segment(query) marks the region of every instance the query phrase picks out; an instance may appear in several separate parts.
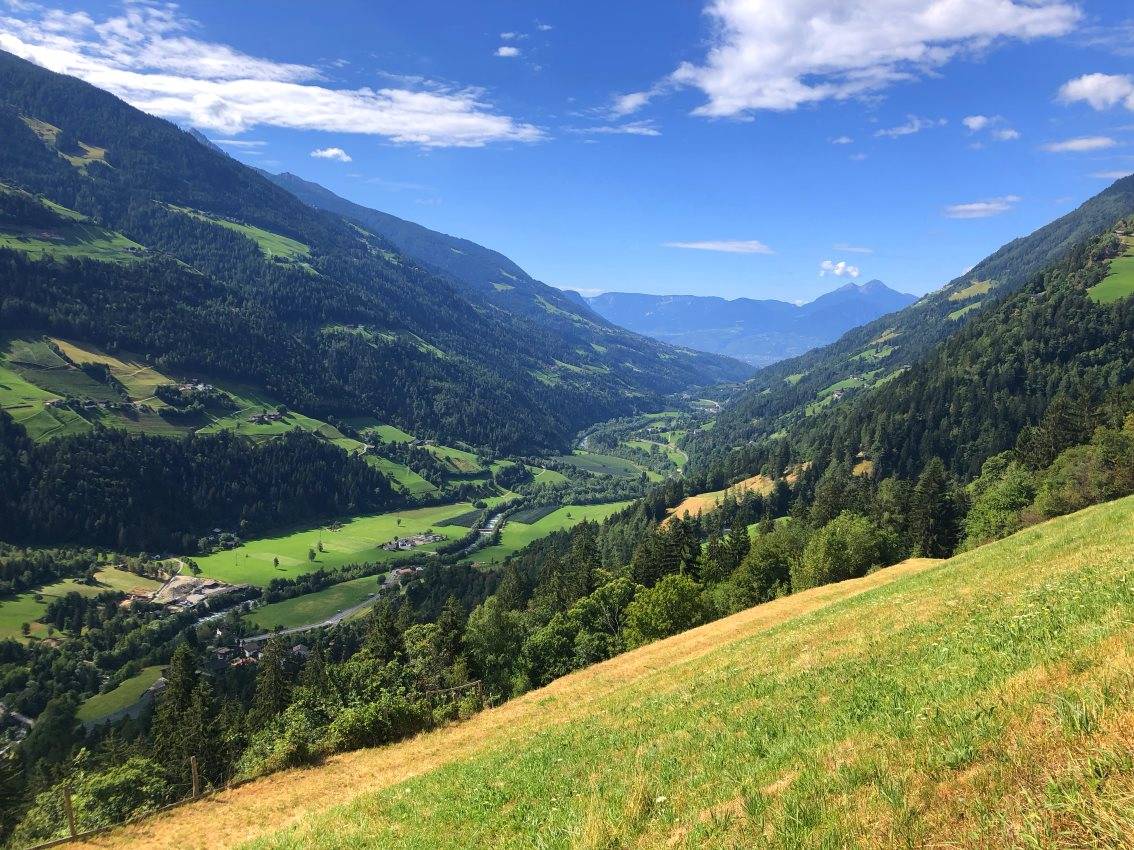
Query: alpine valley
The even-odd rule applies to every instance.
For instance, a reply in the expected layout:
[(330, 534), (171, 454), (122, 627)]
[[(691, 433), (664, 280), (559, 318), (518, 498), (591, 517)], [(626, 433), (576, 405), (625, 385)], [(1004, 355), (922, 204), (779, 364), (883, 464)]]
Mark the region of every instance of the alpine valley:
[[(116, 27), (53, 14), (41, 51), (0, 52), (0, 847), (307, 848), (859, 848), (1131, 848), (1134, 814), (1134, 176), (1107, 175), (1102, 191), (931, 289), (849, 282), (808, 302), (613, 291), (588, 297), (538, 281), (502, 253), (353, 201), (316, 182), (233, 153), (256, 144), (170, 123), (166, 94), (142, 101), (123, 26), (177, 9), (131, 3)], [(573, 116), (563, 134), (589, 158), (616, 144), (659, 139), (661, 126), (632, 114), (695, 85), (708, 91), (728, 78), (686, 63), (652, 88)], [(875, 87), (916, 76), (906, 57), (831, 72), (825, 63), (761, 91), (760, 98), (874, 99)], [(163, 40), (162, 68), (203, 62), (227, 93), (206, 111), (218, 123), (250, 96), (226, 52), (179, 33)], [(95, 28), (115, 73), (48, 71), (69, 33)], [(408, 99), (416, 116), (444, 98), (461, 99), (460, 128), (487, 114), (483, 90), (422, 81)], [(542, 80), (536, 52), (551, 23), (501, 33), (495, 58)], [(488, 142), (452, 145), (381, 130), (443, 172)], [(670, 250), (769, 257), (763, 242), (671, 243)], [(993, 49), (997, 32), (931, 45), (935, 72), (964, 47)], [(332, 90), (331, 65), (308, 86), (295, 66), (273, 66), (271, 86)], [(951, 210), (949, 218), (981, 218), (1022, 202), (1009, 194)], [(912, 115), (907, 126), (869, 132), (886, 143), (948, 126)], [(404, 78), (386, 74), (387, 88), (354, 91), (355, 100), (397, 103)], [(1013, 142), (1006, 119), (989, 113), (962, 125)], [(746, 17), (721, 28), (711, 61), (728, 62), (727, 40), (755, 25)], [(27, 44), (11, 18), (0, 18), (0, 46)], [(316, 149), (313, 162), (351, 163), (343, 147)], [(731, 102), (721, 96), (684, 120), (714, 117)], [(1002, 15), (1060, 7), (1004, 1)], [(1084, 135), (1072, 152), (1111, 148)], [(764, 116), (717, 129), (749, 133)], [(606, 129), (586, 134), (577, 125), (597, 115)]]

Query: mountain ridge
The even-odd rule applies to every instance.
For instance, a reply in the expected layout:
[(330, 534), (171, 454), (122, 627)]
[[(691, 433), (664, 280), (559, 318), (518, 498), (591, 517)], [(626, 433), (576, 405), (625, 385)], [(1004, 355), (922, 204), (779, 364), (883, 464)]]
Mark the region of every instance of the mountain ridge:
[(805, 304), (798, 304), (774, 299), (724, 298), (717, 296), (674, 295), (610, 292), (591, 297), (577, 296), (608, 321), (663, 341), (739, 358), (758, 366), (765, 366), (835, 340), (847, 330), (913, 303), (917, 297), (894, 290), (876, 278), (861, 285), (850, 282)]

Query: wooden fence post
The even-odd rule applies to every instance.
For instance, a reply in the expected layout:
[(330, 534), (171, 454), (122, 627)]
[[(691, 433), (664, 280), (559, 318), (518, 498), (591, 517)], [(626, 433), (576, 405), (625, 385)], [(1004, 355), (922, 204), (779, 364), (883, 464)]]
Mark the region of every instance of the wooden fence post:
[(195, 798), (199, 796), (200, 790), (200, 783), (197, 757), (193, 754), (190, 758), (191, 775), (192, 783), (192, 797)]
[(72, 802), (70, 786), (64, 785), (63, 790), (63, 800), (65, 812), (67, 817), (70, 837), (73, 838), (77, 835), (76, 825)]

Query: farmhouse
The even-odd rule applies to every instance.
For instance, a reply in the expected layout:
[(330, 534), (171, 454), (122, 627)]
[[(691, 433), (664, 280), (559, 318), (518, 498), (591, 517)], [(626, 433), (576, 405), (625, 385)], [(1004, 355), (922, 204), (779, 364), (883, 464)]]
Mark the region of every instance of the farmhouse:
[(436, 533), (428, 532), (403, 538), (396, 537), (392, 540), (382, 545), (382, 549), (386, 551), (407, 551), (430, 543), (443, 541), (447, 537)]

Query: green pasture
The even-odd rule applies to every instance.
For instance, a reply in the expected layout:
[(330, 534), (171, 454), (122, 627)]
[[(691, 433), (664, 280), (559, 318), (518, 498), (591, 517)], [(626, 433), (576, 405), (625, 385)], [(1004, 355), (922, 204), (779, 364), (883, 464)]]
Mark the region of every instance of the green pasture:
[(600, 522), (625, 507), (630, 502), (619, 502), (606, 504), (581, 506), (570, 505), (560, 508), (530, 524), (508, 520), (501, 531), (501, 538), (499, 543), (476, 552), (468, 559), (483, 564), (497, 564), (534, 541), (556, 531), (570, 528), (585, 520)]
[[(395, 561), (411, 553), (383, 551), (380, 547), (394, 538), (411, 536), (431, 529), (451, 539), (461, 537), (465, 530), (439, 527), (439, 521), (473, 510), (469, 502), (397, 511), (347, 520), (336, 531), (327, 526), (311, 527), (249, 541), (234, 549), (194, 558), (204, 575), (235, 584), (248, 583), (265, 587), (273, 578), (291, 578), (320, 569), (334, 569), (350, 563)], [(441, 543), (433, 543), (411, 551), (417, 553), (435, 550)], [(309, 560), (308, 553), (311, 548), (317, 552), (315, 561)], [(321, 541), (325, 552), (317, 551)]]
[(377, 593), (384, 576), (380, 574), (347, 581), (316, 592), (257, 608), (245, 616), (246, 621), (265, 631), (270, 631), (277, 627), (288, 628), (323, 622), (344, 610), (357, 605)]

